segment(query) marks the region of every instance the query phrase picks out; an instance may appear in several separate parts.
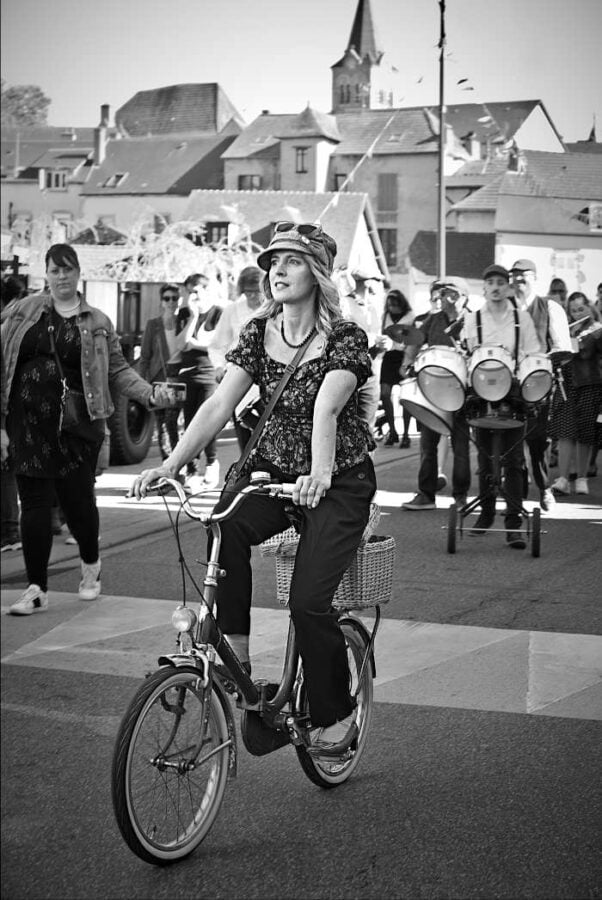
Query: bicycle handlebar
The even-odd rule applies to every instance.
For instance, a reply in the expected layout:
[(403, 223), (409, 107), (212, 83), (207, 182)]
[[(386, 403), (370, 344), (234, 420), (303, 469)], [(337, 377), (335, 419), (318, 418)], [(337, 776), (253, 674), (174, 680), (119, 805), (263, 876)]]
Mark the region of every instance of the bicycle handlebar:
[(167, 485), (175, 491), (186, 515), (193, 520), (200, 521), (204, 526), (226, 520), (248, 495), (254, 493), (259, 493), (276, 498), (292, 498), (295, 485), (291, 483), (270, 483), (250, 484), (241, 490), (235, 493), (232, 501), (227, 508), (218, 513), (202, 511), (197, 513), (191, 507), (191, 498), (185, 492), (181, 483), (175, 479), (164, 477), (146, 488), (147, 493), (164, 491)]

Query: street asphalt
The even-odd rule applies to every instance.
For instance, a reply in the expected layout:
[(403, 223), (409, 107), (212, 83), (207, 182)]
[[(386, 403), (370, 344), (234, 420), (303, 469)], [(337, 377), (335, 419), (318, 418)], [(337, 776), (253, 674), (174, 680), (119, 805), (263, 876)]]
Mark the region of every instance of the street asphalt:
[[(50, 570), (50, 608), (42, 615), (2, 618), (2, 898), (377, 898), (594, 898), (602, 895), (600, 747), (602, 743), (602, 642), (601, 579), (602, 475), (590, 481), (590, 496), (569, 496), (542, 518), (541, 558), (507, 548), (501, 530), (476, 539), (459, 533), (456, 554), (446, 552), (450, 487), (440, 493), (435, 511), (410, 512), (400, 507), (416, 490), (419, 442), (415, 434), (408, 450), (378, 446), (375, 454), (381, 518), (376, 532), (396, 537), (396, 557), (391, 594), (376, 643), (375, 714), (367, 751), (356, 776), (343, 787), (325, 793), (306, 780), (291, 747), (262, 758), (251, 757), (239, 742), (239, 775), (229, 786), (218, 820), (203, 844), (188, 860), (164, 870), (143, 864), (126, 848), (115, 825), (110, 800), (110, 767), (116, 730), (131, 696), (160, 654), (173, 647), (175, 635), (168, 621), (181, 592), (175, 546), (162, 500), (131, 501), (124, 496), (134, 474), (149, 463), (110, 469), (96, 483), (101, 517), (103, 596), (94, 604), (77, 600), (78, 553), (61, 535), (55, 538)], [(274, 559), (254, 551), (255, 587), (251, 652), (254, 674), (274, 679), (281, 659), (288, 614), (274, 597)], [(2, 554), (2, 614), (26, 584), (21, 553)], [(196, 522), (184, 525), (181, 545), (196, 577), (202, 580), (204, 544)], [(231, 436), (224, 434), (218, 446), (223, 475), (237, 452)], [(528, 508), (538, 500), (531, 486)], [(360, 613), (371, 626), (372, 611)]]

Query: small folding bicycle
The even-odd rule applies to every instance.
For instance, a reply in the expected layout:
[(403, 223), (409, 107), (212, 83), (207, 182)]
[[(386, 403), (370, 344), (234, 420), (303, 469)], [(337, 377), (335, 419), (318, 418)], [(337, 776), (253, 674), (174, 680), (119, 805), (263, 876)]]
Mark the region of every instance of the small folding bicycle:
[[(351, 678), (351, 690), (357, 704), (355, 724), (350, 739), (335, 748), (336, 755), (319, 755), (311, 743), (311, 726), (302, 666), (291, 620), (280, 684), (252, 680), (217, 625), (213, 612), (218, 579), (224, 575), (218, 563), (221, 541), (220, 522), (225, 521), (250, 493), (290, 499), (294, 485), (272, 484), (266, 473), (254, 473), (250, 484), (235, 496), (228, 508), (217, 514), (195, 511), (178, 481), (163, 478), (155, 488), (163, 493), (173, 488), (182, 503), (174, 520), (169, 514), (180, 552), (184, 597), (172, 616), (172, 624), (178, 633), (178, 652), (159, 657), (159, 668), (148, 676), (136, 692), (119, 726), (112, 764), (112, 794), (115, 816), (122, 835), (129, 848), (144, 861), (162, 866), (185, 858), (203, 841), (215, 821), (225, 794), (228, 778), (237, 775), (237, 744), (234, 717), (228, 694), (233, 695), (241, 712), (240, 727), (244, 745), (252, 755), (263, 755), (292, 743), (305, 775), (315, 784), (328, 790), (345, 782), (357, 768), (366, 744), (373, 709), (374, 645), (381, 610), (376, 604), (374, 626), (371, 634), (360, 619), (343, 611), (339, 620), (346, 640)], [(202, 591), (195, 582), (182, 555), (178, 525), (181, 512), (201, 522), (213, 539)], [(197, 613), (185, 601), (186, 572), (201, 597)], [(214, 668), (217, 654), (232, 677), (224, 677)]]

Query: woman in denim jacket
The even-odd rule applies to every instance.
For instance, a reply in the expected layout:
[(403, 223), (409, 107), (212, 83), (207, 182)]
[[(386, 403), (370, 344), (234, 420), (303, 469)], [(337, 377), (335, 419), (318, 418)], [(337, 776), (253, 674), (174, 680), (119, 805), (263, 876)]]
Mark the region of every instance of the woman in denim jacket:
[[(168, 405), (168, 398), (148, 384), (127, 364), (111, 321), (102, 311), (88, 305), (76, 288), (81, 274), (77, 254), (69, 244), (55, 244), (45, 254), (48, 293), (35, 294), (6, 309), (1, 333), (8, 402), (6, 420), (2, 419), (2, 430), (7, 432), (9, 452), (16, 476), (21, 504), (21, 537), (29, 585), (9, 611), (18, 616), (48, 609), (47, 572), (52, 543), (51, 511), (56, 494), (71, 532), (79, 546), (81, 562), (80, 599), (93, 600), (100, 595), (99, 519), (94, 490), (96, 461), (104, 436), (105, 420), (115, 411), (110, 392), (122, 393), (147, 407)], [(59, 430), (62, 405), (62, 383), (50, 339), (50, 328), (68, 387), (83, 392), (90, 421), (98, 423), (99, 441), (89, 441)]]

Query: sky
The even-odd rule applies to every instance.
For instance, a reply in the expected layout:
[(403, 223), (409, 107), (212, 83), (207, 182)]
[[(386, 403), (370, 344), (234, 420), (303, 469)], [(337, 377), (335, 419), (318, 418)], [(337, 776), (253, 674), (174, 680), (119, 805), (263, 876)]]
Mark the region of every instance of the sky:
[[(1, 74), (7, 85), (36, 84), (51, 100), (47, 124), (90, 128), (98, 124), (101, 104), (109, 104), (111, 115), (138, 91), (180, 83), (218, 82), (246, 122), (251, 122), (264, 108), (276, 113), (299, 113), (308, 103), (325, 113), (331, 110), (331, 66), (344, 55), (358, 0), (69, 0), (1, 0)], [(565, 141), (586, 140), (596, 118), (598, 140), (602, 140), (602, 0), (446, 0), (445, 103), (541, 100)], [(439, 103), (439, 62), (440, 0), (370, 0), (378, 41), (388, 60), (399, 68), (402, 107)]]

